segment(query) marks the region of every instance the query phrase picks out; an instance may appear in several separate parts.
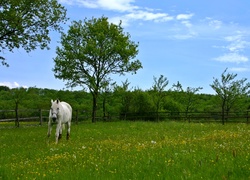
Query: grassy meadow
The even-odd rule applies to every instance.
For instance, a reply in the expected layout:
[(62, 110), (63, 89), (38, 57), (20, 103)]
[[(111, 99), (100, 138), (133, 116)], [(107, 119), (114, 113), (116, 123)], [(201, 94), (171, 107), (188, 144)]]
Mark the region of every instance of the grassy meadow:
[(7, 125), (3, 123), (0, 124), (0, 179), (100, 179), (104, 180), (117, 179), (220, 179), (225, 180), (230, 179), (250, 179), (250, 126), (246, 124), (228, 124), (224, 125), (212, 123), (208, 123), (162, 122), (157, 123), (149, 122), (113, 122), (103, 123), (99, 122), (94, 124), (90, 123), (82, 123), (78, 125), (73, 124), (71, 130), (71, 136), (69, 141), (66, 140), (65, 130), (62, 138), (57, 145), (54, 138), (55, 126), (53, 127), (52, 136), (49, 140), (46, 136), (47, 132), (47, 126), (32, 126), (16, 128), (11, 128)]

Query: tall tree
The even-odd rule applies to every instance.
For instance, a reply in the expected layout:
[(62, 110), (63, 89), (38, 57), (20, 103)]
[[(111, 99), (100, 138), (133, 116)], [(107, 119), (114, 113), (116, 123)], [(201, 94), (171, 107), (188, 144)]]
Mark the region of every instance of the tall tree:
[(230, 110), (237, 101), (238, 100), (242, 97), (250, 94), (250, 83), (245, 81), (247, 81), (247, 78), (243, 78), (240, 80), (235, 80), (235, 79), (237, 76), (237, 74), (229, 73), (227, 73), (227, 69), (225, 69), (221, 76), (221, 79), (214, 78), (214, 80), (212, 84), (210, 85), (214, 90), (217, 94), (221, 101), (222, 120), (222, 124), (224, 124), (230, 111)]
[[(67, 19), (66, 16), (66, 9), (55, 0), (1, 0), (0, 5), (0, 53), (2, 53), (6, 50), (12, 52), (16, 48), (22, 47), (27, 53), (37, 48), (38, 46), (42, 49), (48, 48), (48, 44), (50, 43), (49, 31), (51, 30), (62, 31), (61, 23), (65, 23)], [(0, 60), (2, 61), (2, 64), (8, 66), (8, 64), (3, 56), (0, 56)]]
[(70, 26), (67, 34), (62, 33), (61, 42), (61, 46), (56, 48), (57, 57), (54, 58), (55, 66), (53, 70), (55, 73), (55, 77), (60, 79), (67, 80), (67, 87), (74, 87), (78, 86), (87, 87), (91, 93), (93, 98), (92, 117), (92, 122), (95, 122), (98, 96), (101, 90), (107, 86), (107, 82), (111, 82), (110, 75), (115, 74), (123, 75), (128, 72), (136, 73), (138, 69), (142, 68), (141, 62), (134, 59), (138, 53), (138, 44), (130, 40), (130, 33), (124, 33), (121, 24), (121, 22), (117, 25), (108, 22), (108, 18), (104, 17), (99, 18), (85, 19), (84, 22), (80, 21), (73, 21), (71, 26)]

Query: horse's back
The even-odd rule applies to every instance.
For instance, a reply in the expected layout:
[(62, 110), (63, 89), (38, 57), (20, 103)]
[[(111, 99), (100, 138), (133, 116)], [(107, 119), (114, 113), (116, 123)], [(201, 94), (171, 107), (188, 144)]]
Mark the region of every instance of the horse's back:
[(61, 102), (61, 106), (62, 105), (65, 112), (68, 116), (68, 117), (71, 121), (72, 115), (72, 108), (69, 104), (65, 102)]
[(70, 111), (72, 114), (72, 108), (69, 104), (65, 102), (61, 102), (61, 105), (62, 103), (63, 107), (67, 107)]

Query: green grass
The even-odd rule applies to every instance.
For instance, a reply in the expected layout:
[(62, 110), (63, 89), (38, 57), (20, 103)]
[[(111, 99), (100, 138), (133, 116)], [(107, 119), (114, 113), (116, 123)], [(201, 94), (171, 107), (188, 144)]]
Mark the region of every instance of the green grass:
[(54, 139), (55, 126), (53, 127), (52, 136), (48, 141), (46, 136), (47, 130), (46, 126), (11, 128), (0, 128), (0, 179), (113, 179), (231, 179), (250, 179), (250, 126), (245, 124), (229, 124), (223, 125), (210, 123), (206, 124), (192, 123), (164, 122), (157, 123), (147, 122), (111, 122), (107, 123), (85, 123), (77, 125), (73, 125), (71, 129), (71, 139), (67, 142), (65, 133), (57, 146)]

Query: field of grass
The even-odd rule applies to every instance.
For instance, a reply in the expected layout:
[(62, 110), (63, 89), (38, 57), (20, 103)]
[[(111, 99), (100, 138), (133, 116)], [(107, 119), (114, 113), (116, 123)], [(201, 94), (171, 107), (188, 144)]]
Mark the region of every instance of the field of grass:
[(43, 126), (12, 128), (3, 128), (4, 124), (0, 124), (0, 179), (109, 179), (216, 179), (250, 179), (250, 126), (246, 124), (227, 124), (225, 125), (209, 123), (205, 124), (195, 123), (162, 122), (158, 123), (148, 122), (116, 122), (100, 123), (84, 123), (77, 125), (72, 125), (71, 132), (71, 139), (67, 142), (65, 133), (56, 146), (54, 138), (55, 127), (53, 127), (53, 136), (48, 140), (46, 136), (47, 132), (47, 126)]

